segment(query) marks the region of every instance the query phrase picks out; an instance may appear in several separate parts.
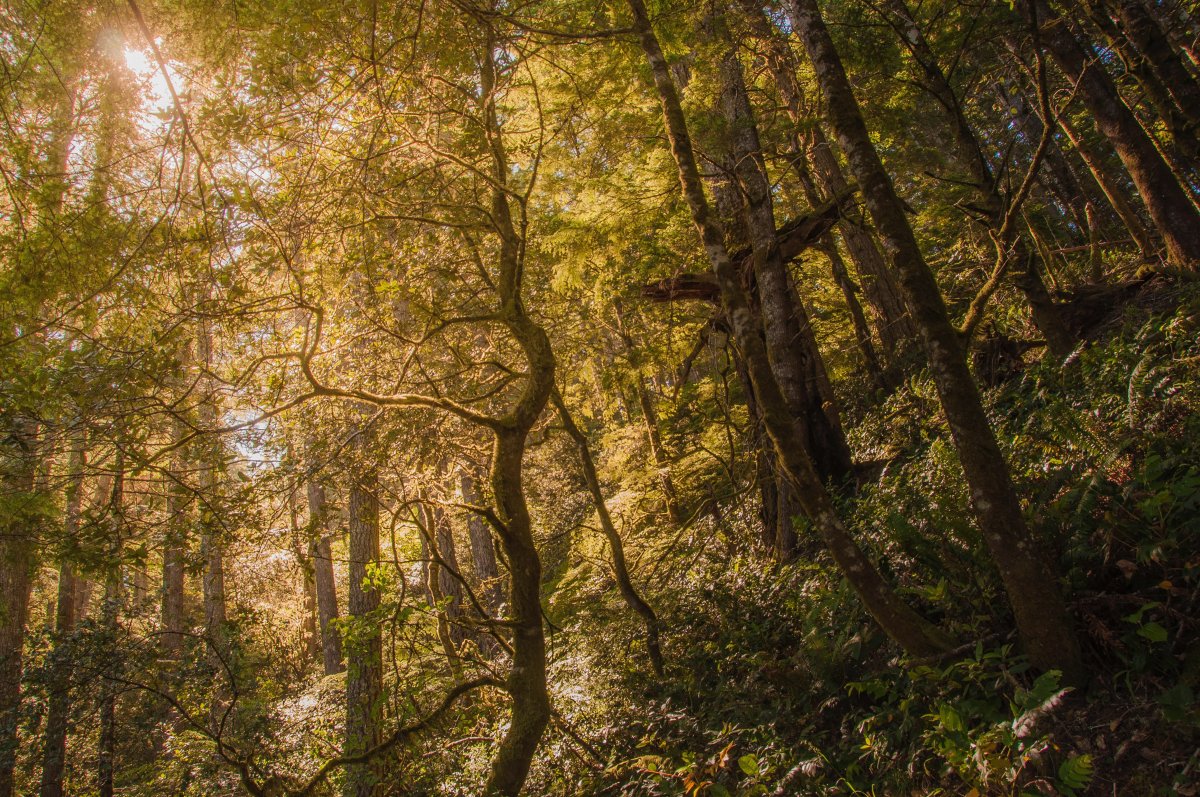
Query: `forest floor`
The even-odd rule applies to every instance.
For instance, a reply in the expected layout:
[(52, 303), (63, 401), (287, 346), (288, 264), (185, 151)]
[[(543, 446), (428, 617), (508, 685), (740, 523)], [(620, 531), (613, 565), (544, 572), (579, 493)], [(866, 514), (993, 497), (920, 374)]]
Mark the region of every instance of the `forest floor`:
[[(1027, 506), (1031, 527), (1060, 558), (1075, 619), (1083, 635), (1093, 679), (1084, 689), (1063, 689), (1055, 672), (1036, 674), (1014, 646), (1002, 596), (989, 572), (967, 512), (966, 494), (930, 384), (919, 377), (853, 423), (859, 460), (898, 450), (905, 456), (845, 504), (845, 511), (906, 594), (960, 639), (980, 640), (957, 659), (918, 662), (899, 657), (870, 624), (823, 554), (810, 548), (795, 562), (778, 566), (741, 547), (721, 522), (704, 520), (663, 556), (687, 565), (667, 569), (650, 585), (669, 635), (667, 680), (647, 681), (634, 626), (627, 623), (621, 640), (601, 632), (623, 611), (616, 603), (595, 601), (607, 578), (584, 560), (575, 562), (550, 605), (576, 652), (556, 663), (554, 681), (559, 692), (587, 696), (575, 721), (605, 742), (606, 766), (582, 793), (614, 795), (1064, 795), (1194, 795), (1200, 793), (1200, 393), (1200, 290), (1155, 277), (1079, 303), (1089, 338), (1064, 364), (1030, 358), (987, 393), (988, 403)], [(614, 660), (614, 646), (632, 653)]]

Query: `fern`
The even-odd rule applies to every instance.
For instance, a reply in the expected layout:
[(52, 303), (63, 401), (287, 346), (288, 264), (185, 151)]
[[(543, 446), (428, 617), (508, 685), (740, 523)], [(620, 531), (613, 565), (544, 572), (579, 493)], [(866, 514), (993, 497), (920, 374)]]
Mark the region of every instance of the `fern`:
[(1091, 756), (1086, 754), (1070, 758), (1063, 762), (1058, 769), (1058, 781), (1071, 794), (1078, 790), (1086, 789), (1094, 775), (1094, 768)]

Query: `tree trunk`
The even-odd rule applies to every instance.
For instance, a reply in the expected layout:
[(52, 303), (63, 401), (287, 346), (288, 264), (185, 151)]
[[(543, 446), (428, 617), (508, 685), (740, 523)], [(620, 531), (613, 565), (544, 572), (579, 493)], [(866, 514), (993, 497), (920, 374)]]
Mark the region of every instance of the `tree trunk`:
[[(201, 530), (201, 552), (205, 565), (202, 581), (206, 636), (216, 652), (226, 653), (227, 646), (227, 614), (222, 532), (223, 519), (221, 503), (219, 475), (224, 457), (224, 443), (214, 430), (217, 426), (219, 411), (215, 380), (212, 376), (212, 353), (213, 343), (211, 323), (206, 317), (200, 324), (197, 343), (197, 366), (200, 370), (198, 384), (203, 392), (200, 401), (198, 416), (202, 435), (199, 439), (197, 456), (199, 467), (199, 487)], [(207, 289), (200, 306), (201, 312), (209, 312)]]
[(1082, 682), (1084, 674), (1078, 644), (1047, 555), (1039, 550), (1025, 523), (1006, 463), (998, 447), (967, 363), (958, 333), (950, 321), (939, 288), (920, 251), (900, 201), (872, 143), (842, 63), (822, 19), (815, 0), (788, 0), (786, 6), (793, 27), (803, 42), (827, 102), (832, 123), (903, 287), (909, 308), (920, 331), (933, 376), (968, 483), (977, 521), (1005, 586), (1021, 638), (1032, 661), (1042, 669), (1059, 668), (1069, 682)]
[(109, 548), (107, 555), (108, 570), (100, 620), (112, 647), (104, 670), (101, 674), (97, 773), (97, 789), (100, 797), (113, 797), (115, 772), (117, 677), (120, 664), (116, 656), (116, 638), (122, 599), (121, 559), (126, 528), (124, 514), (125, 477), (123, 455), (118, 451), (111, 478), (106, 474), (101, 478), (98, 493), (101, 499), (96, 502), (101, 505), (104, 495), (108, 496), (107, 508), (104, 514), (108, 528)]
[[(1194, 130), (1171, 92), (1138, 48), (1134, 46), (1122, 26), (1117, 24), (1106, 3), (1101, 0), (1086, 0), (1088, 15), (1110, 45), (1109, 49), (1118, 55), (1127, 73), (1131, 75), (1141, 89), (1142, 97), (1162, 122), (1170, 138), (1170, 146), (1164, 156), (1170, 153), (1169, 161), (1174, 161), (1177, 174), (1186, 185), (1186, 171), (1194, 171), (1197, 165), (1198, 145)], [(1142, 125), (1152, 139), (1156, 138), (1153, 128)], [(1185, 168), (1179, 161), (1187, 162)]]
[[(70, 565), (64, 562), (60, 567), (57, 595), (56, 620), (56, 640), (52, 658), (53, 673), (44, 736), (43, 764), (40, 788), (40, 797), (60, 797), (64, 796), (63, 784), (66, 756), (67, 734), (71, 703), (71, 667), (64, 643), (72, 632), (76, 623), (75, 608), (76, 591), (74, 573)], [(68, 516), (70, 513), (70, 497), (68, 503)]]
[[(52, 678), (44, 737), (43, 767), (40, 788), (40, 797), (64, 797), (63, 783), (66, 754), (67, 736), (71, 705), (71, 688), (72, 672), (68, 641), (77, 623), (77, 580), (70, 562), (64, 561), (60, 564), (57, 598), (54, 647), (51, 654)], [(73, 447), (68, 467), (64, 522), (64, 539), (70, 544), (78, 539), (82, 502), (85, 458), (83, 446), (81, 442)]]
[[(183, 480), (187, 465), (187, 458), (180, 447), (173, 458), (171, 475), (167, 487), (167, 519), (162, 561), (161, 626), (161, 640), (164, 656), (175, 661), (181, 657), (185, 632), (184, 601), (185, 569), (184, 563), (189, 523), (186, 487)], [(176, 419), (172, 423), (174, 442), (178, 441), (185, 433), (182, 422)]]
[(841, 425), (837, 405), (805, 310), (793, 286), (778, 245), (771, 190), (757, 130), (736, 51), (730, 46), (721, 62), (721, 105), (729, 130), (731, 152), (744, 199), (743, 211), (752, 250), (755, 275), (769, 361), (788, 408), (806, 434), (806, 450), (820, 479), (836, 487), (845, 486), (854, 473), (850, 453)]
[(806, 454), (801, 437), (773, 374), (737, 272), (724, 245), (724, 232), (709, 210), (676, 88), (642, 0), (629, 0), (640, 42), (649, 63), (663, 110), (667, 132), (685, 198), (720, 287), (724, 310), (745, 360), (762, 410), (765, 425), (788, 476), (793, 482), (805, 511), (841, 569), (880, 626), (908, 651), (916, 655), (931, 655), (949, 649), (951, 641), (899, 599), (851, 537), (837, 515), (830, 498)]
[[(466, 638), (462, 622), (463, 606), (463, 592), (462, 585), (456, 576), (459, 570), (451, 525), (443, 508), (427, 498), (422, 504), (426, 540), (427, 562), (426, 573), (429, 597), (437, 612), (438, 633), (443, 645), (448, 660), (456, 672), (461, 668), (460, 645)], [(444, 475), (444, 464), (438, 468), (439, 475)]]
[(1157, 247), (1150, 233), (1142, 222), (1141, 217), (1127, 197), (1125, 189), (1116, 182), (1112, 173), (1104, 163), (1100, 155), (1074, 127), (1065, 114), (1059, 117), (1060, 126), (1086, 166), (1111, 206), (1134, 241), (1142, 258), (1149, 259), (1155, 255)]
[(316, 590), (311, 550), (304, 542), (305, 535), (301, 534), (300, 516), (297, 489), (291, 489), (288, 496), (288, 507), (293, 543), (293, 552), (301, 572), (303, 595), (303, 607), (300, 628), (301, 642), (309, 658), (320, 661), (322, 657), (321, 644), (318, 625)]
[[(472, 568), (485, 608), (492, 613), (496, 613), (504, 602), (503, 584), (498, 571), (495, 548), (492, 536), (483, 519), (476, 512), (468, 512), (466, 521), (472, 556)], [(463, 502), (475, 506), (482, 506), (482, 500), (473, 466), (467, 465), (460, 470), (460, 486)]]
[(621, 595), (627, 606), (642, 618), (645, 628), (647, 651), (654, 673), (661, 678), (664, 673), (664, 663), (660, 645), (660, 629), (657, 615), (632, 583), (625, 557), (623, 542), (612, 521), (586, 437), (576, 424), (556, 387), (551, 397), (568, 434), (576, 444), (585, 481), (591, 494), (603, 534), (609, 544), (615, 578)]
[[(353, 631), (345, 647), (348, 670), (346, 681), (346, 720), (344, 753), (350, 755), (363, 752), (379, 742), (382, 683), (382, 642), (377, 618), (371, 616), (380, 606), (380, 594), (367, 579), (380, 559), (379, 508), (375, 465), (369, 462), (375, 455), (371, 447), (374, 435), (362, 428), (355, 437), (354, 448), (361, 460), (355, 464), (357, 472), (349, 490), (349, 563), (348, 614), (354, 624)], [(345, 797), (373, 797), (379, 793), (378, 767), (372, 763), (350, 765), (346, 768)]]
[(314, 475), (309, 475), (306, 485), (309, 514), (309, 551), (312, 560), (324, 672), (327, 676), (344, 671), (341, 639), (334, 623), (338, 616), (337, 596), (330, 541), (331, 530), (324, 488)]
[(1122, 30), (1175, 101), (1176, 106), (1186, 119), (1187, 127), (1185, 133), (1191, 137), (1193, 146), (1200, 126), (1200, 82), (1195, 79), (1173, 47), (1166, 33), (1145, 7), (1140, 0), (1108, 0), (1114, 6)]
[(802, 513), (794, 488), (776, 456), (771, 439), (766, 429), (751, 379), (744, 360), (735, 347), (729, 347), (730, 355), (745, 396), (750, 423), (749, 443), (755, 458), (755, 480), (759, 488), (761, 536), (763, 544), (781, 562), (791, 561), (796, 555), (797, 548), (793, 517)]
[(1082, 100), (1093, 118), (1098, 131), (1110, 141), (1129, 173), (1150, 215), (1166, 246), (1168, 258), (1177, 267), (1194, 270), (1200, 265), (1200, 215), (1176, 179), (1174, 173), (1130, 110), (1122, 101), (1112, 80), (1101, 65), (1094, 62), (1075, 38), (1065, 21), (1053, 11), (1045, 0), (1019, 0), (1017, 6), (1027, 18), (1038, 24), (1041, 43), (1072, 82), (1077, 85)]
[[(110, 672), (101, 684), (99, 720), (99, 734), (97, 754), (97, 788), (99, 797), (114, 797), (114, 785), (116, 736), (116, 684)], [(116, 630), (120, 601), (120, 580), (119, 571), (107, 577), (102, 612), (102, 622), (105, 629), (112, 633)]]
[(513, 653), (506, 687), (512, 701), (510, 721), (493, 763), (483, 793), (516, 797), (520, 791), (551, 713), (546, 678), (546, 654), (541, 605), (541, 564), (535, 544), (523, 483), (523, 457), (528, 434), (542, 412), (554, 386), (555, 358), (545, 331), (526, 314), (521, 297), (524, 243), (514, 223), (507, 184), (511, 176), (496, 107), (496, 44), (489, 36), (481, 52), (481, 109), (492, 157), (491, 221), (499, 242), (497, 291), (499, 318), (521, 349), (527, 364), (524, 388), (509, 411), (493, 425), (494, 440), (491, 479), (500, 536), (510, 569), (509, 605)]
[[(794, 58), (786, 43), (765, 16), (761, 6), (753, 0), (738, 0), (745, 16), (755, 34), (766, 47), (767, 61), (793, 124), (797, 127), (797, 139), (805, 142), (807, 159), (820, 182), (822, 195), (809, 193), (806, 173), (801, 176), (810, 204), (816, 205), (846, 193), (849, 188), (836, 157), (819, 126), (805, 111), (802, 92), (795, 74)], [(894, 357), (915, 335), (898, 289), (870, 233), (853, 210), (839, 220), (839, 231), (853, 262), (874, 317), (877, 336), (888, 358)]]
[(35, 560), (34, 517), (23, 519), (22, 497), (31, 503), (34, 498), (37, 465), (35, 456), (38, 433), (36, 423), (19, 417), (11, 427), (9, 441), (0, 444), (11, 450), (0, 452), (5, 499), (12, 508), (9, 515), (12, 520), (0, 529), (0, 797), (13, 797), (15, 760), (18, 747), (17, 729), (19, 720), (24, 641)]

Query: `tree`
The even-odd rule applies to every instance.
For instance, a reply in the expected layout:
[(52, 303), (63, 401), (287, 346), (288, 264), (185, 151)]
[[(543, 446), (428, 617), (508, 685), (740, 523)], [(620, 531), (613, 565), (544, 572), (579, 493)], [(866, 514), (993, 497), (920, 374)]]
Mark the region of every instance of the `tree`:
[(971, 493), (976, 518), (1005, 586), (1021, 638), (1032, 660), (1041, 668), (1059, 668), (1072, 680), (1081, 681), (1085, 677), (1076, 638), (1052, 568), (1028, 531), (1008, 468), (1000, 451), (970, 373), (958, 334), (949, 319), (939, 288), (922, 255), (892, 183), (870, 139), (857, 102), (815, 0), (790, 0), (788, 8), (791, 22), (803, 42), (826, 97), (829, 117), (888, 251), (922, 340)]

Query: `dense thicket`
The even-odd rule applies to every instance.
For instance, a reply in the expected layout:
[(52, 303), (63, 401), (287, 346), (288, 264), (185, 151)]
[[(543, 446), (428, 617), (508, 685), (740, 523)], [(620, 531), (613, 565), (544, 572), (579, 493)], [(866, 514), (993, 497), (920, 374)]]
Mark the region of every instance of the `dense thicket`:
[(316, 0), (15, 0), (0, 16), (0, 795), (494, 795), (1195, 794), (1200, 786), (1200, 377), (1200, 23), (1183, 0), (787, 0), (733, 3), (578, 0), (323, 3)]

